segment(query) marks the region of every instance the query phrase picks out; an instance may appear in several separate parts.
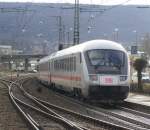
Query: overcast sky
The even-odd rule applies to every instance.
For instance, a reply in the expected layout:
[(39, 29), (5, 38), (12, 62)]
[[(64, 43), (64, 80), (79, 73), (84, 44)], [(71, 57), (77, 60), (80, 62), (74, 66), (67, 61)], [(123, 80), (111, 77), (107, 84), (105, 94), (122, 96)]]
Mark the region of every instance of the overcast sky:
[[(131, 4), (146, 5), (150, 5), (150, 0), (78, 0), (81, 2), (79, 3), (86, 4), (96, 4), (109, 5), (120, 4), (125, 2), (125, 6), (127, 4)], [(74, 3), (75, 0), (0, 0), (0, 2), (28, 2), (39, 3), (37, 2), (44, 3)]]

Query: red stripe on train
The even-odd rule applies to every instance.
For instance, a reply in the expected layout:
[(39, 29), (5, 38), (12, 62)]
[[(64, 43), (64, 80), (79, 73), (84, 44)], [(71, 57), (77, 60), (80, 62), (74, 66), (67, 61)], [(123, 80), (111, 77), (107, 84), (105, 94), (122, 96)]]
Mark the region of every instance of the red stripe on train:
[[(51, 78), (53, 80), (57, 79), (70, 80), (77, 81), (81, 81), (81, 77), (79, 76), (64, 76), (56, 75), (52, 75)], [(50, 78), (50, 77), (45, 75), (41, 75), (41, 77), (45, 77)]]
[(55, 79), (61, 79), (68, 80), (81, 81), (81, 77), (77, 76), (63, 76), (57, 75), (53, 75), (51, 76), (52, 80)]

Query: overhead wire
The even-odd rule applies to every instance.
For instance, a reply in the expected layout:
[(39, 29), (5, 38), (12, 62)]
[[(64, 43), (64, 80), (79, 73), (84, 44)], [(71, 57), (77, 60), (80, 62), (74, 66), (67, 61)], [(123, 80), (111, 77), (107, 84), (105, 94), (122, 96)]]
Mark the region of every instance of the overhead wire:
[[(123, 6), (125, 4), (133, 0), (126, 0), (126, 1), (120, 3), (121, 4), (113, 5), (113, 6), (108, 6), (108, 8), (104, 8), (107, 7), (107, 6), (104, 6), (103, 4), (105, 4), (103, 0), (101, 2), (99, 7), (100, 7), (100, 11), (99, 12), (97, 11), (95, 12), (95, 15), (94, 15), (94, 11), (91, 12), (89, 9), (89, 13), (91, 15), (91, 13), (92, 13), (93, 16), (88, 18), (88, 21), (90, 21), (90, 25), (92, 23), (92, 28), (94, 28), (95, 25), (94, 25), (94, 22), (93, 22), (95, 20), (95, 18), (98, 18), (99, 15), (103, 15), (105, 13), (111, 10), (120, 7), (120, 6)], [(92, 6), (93, 4), (92, 4), (92, 0), (91, 0), (91, 8), (90, 9), (92, 10)], [(91, 29), (91, 25), (90, 28), (88, 27), (88, 30)], [(102, 4), (103, 6), (101, 6)], [(103, 9), (102, 7), (104, 7)], [(88, 12), (88, 11), (87, 11)]]
[[(19, 14), (18, 18), (19, 17), (16, 21), (17, 23), (17, 28), (18, 28), (14, 34), (13, 32), (13, 39), (15, 42), (16, 38), (20, 35), (20, 29), (22, 30), (26, 29), (26, 28), (32, 20), (36, 13), (36, 11), (33, 11), (33, 12), (27, 20), (26, 19), (26, 14), (28, 13), (27, 11), (31, 5), (30, 5), (27, 3), (24, 8), (24, 10), (26, 11), (22, 12), (21, 18), (20, 16), (20, 12), (18, 12)], [(101, 13), (99, 14), (104, 14), (104, 13), (120, 6), (124, 5), (124, 4), (129, 2), (133, 0), (127, 0), (117, 5), (111, 6), (110, 7), (106, 9)], [(99, 15), (97, 12), (95, 16), (94, 17), (93, 12), (89, 12), (89, 21), (88, 19), (90, 26), (88, 27), (94, 26), (94, 22), (93, 21), (95, 17)], [(46, 6), (49, 8), (56, 8), (51, 5)], [(91, 0), (90, 0), (91, 6), (93, 2), (92, 0)], [(105, 2), (103, 1), (102, 1), (103, 3)], [(18, 8), (19, 7), (15, 8), (18, 9)], [(57, 0), (59, 1), (61, 0)], [(46, 7), (45, 5), (44, 7)], [(92, 9), (92, 6), (91, 7)]]
[(119, 4), (115, 5), (112, 6), (105, 10), (105, 12), (118, 7), (122, 6), (127, 3), (133, 0), (127, 0)]
[(29, 11), (32, 12), (32, 13), (28, 19), (26, 17), (28, 13), (29, 7), (31, 6), (31, 2), (29, 5), (27, 2), (24, 8), (25, 11), (21, 13), (23, 14), (20, 16), (20, 12), (18, 12), (18, 20), (16, 17), (17, 28), (16, 26), (15, 33), (14, 32), (12, 36), (12, 40), (15, 44), (17, 42), (16, 40), (17, 36), (18, 38), (20, 34), (21, 35), (24, 33), (21, 31), (25, 30), (25, 29), (30, 22), (33, 18), (36, 12), (37, 11), (31, 10)]

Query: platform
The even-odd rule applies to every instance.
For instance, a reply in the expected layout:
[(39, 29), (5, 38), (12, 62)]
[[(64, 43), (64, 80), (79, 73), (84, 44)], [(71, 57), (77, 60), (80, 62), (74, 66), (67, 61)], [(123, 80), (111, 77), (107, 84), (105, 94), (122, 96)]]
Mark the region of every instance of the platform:
[(150, 106), (150, 95), (148, 96), (149, 95), (144, 95), (136, 93), (130, 93), (128, 97), (125, 101), (137, 103), (138, 104)]

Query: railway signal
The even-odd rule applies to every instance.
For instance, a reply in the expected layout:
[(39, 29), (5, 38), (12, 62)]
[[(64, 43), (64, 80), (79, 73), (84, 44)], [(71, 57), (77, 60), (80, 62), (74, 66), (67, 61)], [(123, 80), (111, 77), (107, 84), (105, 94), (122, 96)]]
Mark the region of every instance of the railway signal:
[(131, 46), (131, 54), (137, 54), (137, 46)]

